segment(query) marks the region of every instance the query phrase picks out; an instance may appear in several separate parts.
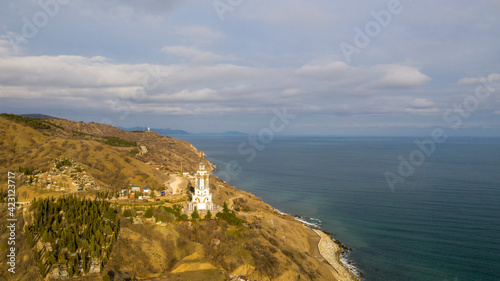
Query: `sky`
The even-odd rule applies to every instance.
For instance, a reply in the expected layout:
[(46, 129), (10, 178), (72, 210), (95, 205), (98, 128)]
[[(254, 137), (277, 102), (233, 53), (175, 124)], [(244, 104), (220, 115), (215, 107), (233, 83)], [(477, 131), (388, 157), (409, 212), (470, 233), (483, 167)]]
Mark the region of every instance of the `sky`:
[(182, 129), (191, 132), (222, 132), (231, 130), (255, 134), (332, 135), (430, 135), (434, 128), (443, 128), (449, 135), (500, 136), (500, 1), (428, 0), (413, 1), (259, 0), (9, 0), (0, 2), (0, 113), (41, 113), (77, 121), (104, 123), (122, 127), (147, 126), (154, 128)]

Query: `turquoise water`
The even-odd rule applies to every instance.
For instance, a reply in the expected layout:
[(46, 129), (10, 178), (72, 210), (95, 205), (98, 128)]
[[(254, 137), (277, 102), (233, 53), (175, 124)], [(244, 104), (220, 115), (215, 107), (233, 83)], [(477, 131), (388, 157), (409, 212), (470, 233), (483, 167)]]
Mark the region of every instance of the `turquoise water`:
[[(418, 147), (414, 144), (415, 138), (359, 138), (337, 137), (279, 137), (259, 148), (254, 159), (250, 159), (249, 145), (241, 144), (248, 141), (248, 137), (192, 136), (178, 136), (204, 150), (209, 160), (217, 165), (215, 173), (233, 185), (254, 194), (281, 211), (309, 219), (316, 218), (322, 221), (321, 228), (334, 234), (335, 238), (354, 249), (348, 257), (363, 274), (363, 280), (447, 280), (452, 281), (475, 280), (500, 280), (500, 139), (476, 138), (462, 138), (450, 139), (436, 147), (436, 151), (402, 183), (397, 184), (393, 193), (383, 175), (387, 170), (397, 174), (400, 154), (405, 158)], [(245, 154), (238, 152), (238, 145)]]

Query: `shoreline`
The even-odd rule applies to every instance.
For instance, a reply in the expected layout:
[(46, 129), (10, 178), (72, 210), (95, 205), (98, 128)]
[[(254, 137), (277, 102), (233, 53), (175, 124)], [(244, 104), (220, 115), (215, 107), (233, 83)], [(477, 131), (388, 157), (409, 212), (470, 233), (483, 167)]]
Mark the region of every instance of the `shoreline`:
[[(347, 254), (351, 249), (345, 246), (339, 241), (334, 239), (332, 235), (325, 231), (321, 230), (321, 220), (315, 218), (311, 218), (314, 222), (310, 222), (298, 215), (291, 215), (280, 210), (266, 203), (269, 206), (276, 212), (285, 216), (292, 216), (297, 221), (307, 228), (313, 231), (319, 238), (318, 244), (316, 246), (320, 256), (330, 265), (329, 269), (336, 280), (345, 280), (360, 281), (363, 275), (355, 266), (350, 263), (347, 257)], [(214, 171), (216, 170), (216, 166), (210, 162), (213, 169), (209, 174), (214, 177)], [(225, 184), (232, 185), (221, 179)], [(232, 204), (232, 200), (229, 200), (228, 204)]]
[[(313, 231), (320, 238), (317, 247), (320, 254), (328, 263), (331, 267), (331, 271), (337, 280), (348, 280), (361, 281), (362, 273), (353, 265), (349, 263), (347, 256), (347, 251), (353, 250), (345, 246), (339, 241), (334, 239), (331, 234), (325, 231), (321, 230), (321, 220), (310, 218), (319, 222), (317, 223), (313, 223), (306, 221), (302, 216), (294, 215), (294, 219), (300, 222), (305, 226)], [(279, 210), (273, 207), (275, 211), (282, 215), (290, 215)]]
[(319, 251), (321, 255), (330, 265), (332, 274), (339, 280), (352, 280), (359, 281), (360, 277), (356, 275), (350, 267), (345, 264), (342, 260), (341, 254), (342, 250), (341, 246), (331, 237), (322, 230), (314, 229), (311, 228), (320, 238), (319, 242), (317, 246)]

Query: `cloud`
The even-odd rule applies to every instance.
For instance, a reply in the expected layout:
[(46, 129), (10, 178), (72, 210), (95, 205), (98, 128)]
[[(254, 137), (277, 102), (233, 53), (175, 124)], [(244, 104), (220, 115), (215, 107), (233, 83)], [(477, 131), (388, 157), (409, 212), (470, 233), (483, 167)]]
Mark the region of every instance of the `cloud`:
[(188, 38), (188, 40), (195, 43), (199, 43), (203, 44), (206, 43), (210, 43), (216, 40), (220, 40), (226, 38), (226, 35), (217, 30), (211, 28), (207, 26), (199, 25), (186, 25), (184, 26), (179, 26), (170, 29), (170, 32)]
[(411, 104), (412, 107), (417, 108), (426, 108), (434, 106), (434, 103), (429, 101), (426, 99), (418, 98), (420, 99), (415, 99)]
[(416, 115), (434, 115), (440, 112), (441, 111), (437, 108), (412, 108), (410, 107), (405, 109), (405, 112)]
[(321, 9), (317, 3), (313, 3), (297, 0), (281, 0), (271, 1), (258, 0), (245, 3), (245, 13), (241, 13), (240, 16), (248, 20), (263, 22), (269, 24), (295, 26), (314, 26), (323, 25), (328, 23), (335, 19), (335, 17)]
[(291, 97), (298, 96), (305, 93), (303, 92), (305, 91), (295, 88), (291, 89), (286, 89), (282, 92), (282, 96), (285, 97)]
[(417, 68), (403, 65), (392, 64), (386, 65), (386, 64), (371, 66), (372, 67), (360, 66), (356, 67), (350, 66), (343, 62), (336, 61), (327, 64), (319, 65), (305, 65), (294, 72), (298, 75), (305, 76), (319, 80), (328, 80), (329, 85), (343, 86), (361, 89), (384, 89), (388, 90), (406, 88), (413, 88), (421, 86), (432, 79), (420, 72)]
[(190, 90), (184, 89), (178, 92), (171, 94), (166, 94), (168, 93), (157, 95), (147, 100), (149, 102), (218, 102), (223, 100), (221, 96), (217, 94), (217, 91), (209, 88), (202, 88), (204, 89)]
[(434, 103), (424, 98), (412, 98), (410, 94), (402, 94), (391, 86), (382, 90), (371, 86), (398, 69), (408, 74), (401, 77), (412, 82), (403, 84), (410, 90), (420, 84), (408, 76), (427, 77), (415, 68), (396, 65), (382, 65), (353, 67), (337, 61), (327, 62), (323, 64), (308, 64), (297, 67), (284, 67), (246, 66), (233, 63), (208, 63), (233, 59), (231, 57), (180, 45), (164, 47), (165, 52), (188, 60), (176, 64), (162, 65), (117, 63), (105, 57), (63, 56), (15, 56), (9, 55), (0, 57), (0, 97), (23, 103), (29, 100), (42, 101), (34, 106), (41, 104), (69, 108), (91, 108), (97, 111), (119, 112), (125, 110), (132, 112), (145, 112), (170, 115), (243, 114), (265, 114), (284, 104), (288, 104), (291, 110), (300, 114), (349, 116), (354, 115), (427, 115), (437, 112)]
[(500, 74), (498, 73), (492, 73), (487, 76), (478, 78), (472, 77), (465, 77), (460, 79), (457, 83), (459, 85), (476, 85), (480, 83), (491, 83), (500, 82)]
[(97, 56), (88, 58), (80, 56), (8, 56), (0, 58), (0, 84), (7, 86), (13, 86), (39, 88), (63, 87), (70, 88), (101, 87), (116, 87), (140, 85), (144, 70), (145, 65), (139, 66), (134, 66), (123, 64), (114, 64), (110, 62), (105, 58)]
[(168, 54), (174, 55), (175, 56), (189, 59), (192, 63), (209, 63), (217, 61), (231, 60), (234, 59), (230, 56), (226, 56), (218, 55), (214, 53), (207, 51), (203, 51), (198, 49), (194, 47), (190, 47), (180, 45), (176, 46), (166, 46), (162, 48), (162, 51)]
[(371, 83), (371, 86), (375, 88), (408, 88), (417, 87), (422, 85), (431, 80), (430, 77), (422, 73), (416, 68), (402, 65), (389, 64), (387, 65), (379, 65), (372, 67), (372, 70), (385, 73), (383, 77)]
[(0, 52), (0, 56), (5, 56), (10, 55), (10, 50), (11, 44), (6, 40), (1, 39), (3, 37), (0, 37)]
[(335, 76), (342, 75), (354, 70), (354, 68), (348, 65), (345, 62), (335, 61), (325, 65), (307, 65), (303, 66), (296, 71), (297, 74), (302, 75), (325, 78), (334, 78)]
[(163, 14), (171, 10), (182, 1), (178, 0), (139, 0), (141, 1), (133, 0), (92, 0), (90, 2), (98, 5), (107, 9), (115, 11), (122, 11), (125, 9), (129, 9), (132, 13), (145, 14), (143, 13), (152, 14)]

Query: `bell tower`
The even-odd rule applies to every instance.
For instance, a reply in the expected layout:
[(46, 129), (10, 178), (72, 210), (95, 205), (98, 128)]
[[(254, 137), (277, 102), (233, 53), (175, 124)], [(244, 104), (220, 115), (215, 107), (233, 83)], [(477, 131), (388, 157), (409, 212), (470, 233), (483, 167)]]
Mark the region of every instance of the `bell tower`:
[(209, 176), (207, 170), (205, 169), (205, 165), (203, 161), (204, 159), (202, 154), (200, 161), (198, 170), (195, 177), (195, 189), (193, 197), (191, 202), (187, 208), (192, 211), (195, 207), (199, 210), (212, 210), (213, 206), (212, 199), (212, 195), (209, 189)]

